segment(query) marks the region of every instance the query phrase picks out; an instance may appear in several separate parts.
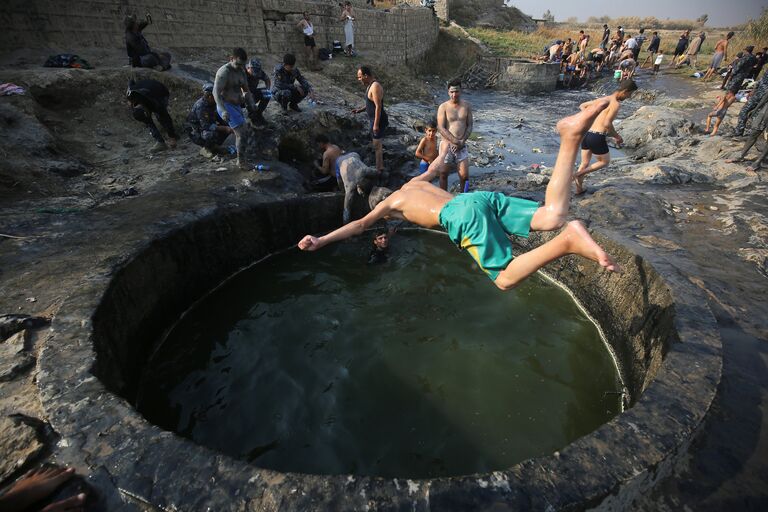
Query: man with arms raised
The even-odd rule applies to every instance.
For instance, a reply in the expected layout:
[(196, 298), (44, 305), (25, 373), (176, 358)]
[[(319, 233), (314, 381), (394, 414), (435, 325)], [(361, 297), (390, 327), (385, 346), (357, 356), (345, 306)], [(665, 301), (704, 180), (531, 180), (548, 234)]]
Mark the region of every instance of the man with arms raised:
[(357, 80), (361, 82), (366, 88), (365, 107), (351, 110), (354, 113), (366, 112), (369, 119), (372, 142), (375, 151), (376, 167), (377, 171), (381, 173), (384, 169), (383, 158), (383, 149), (381, 140), (388, 125), (388, 117), (383, 106), (383, 101), (384, 91), (382, 86), (375, 77), (370, 67), (364, 65), (359, 67), (357, 71)]
[[(617, 92), (607, 97), (609, 103), (607, 108), (597, 117), (582, 141), (581, 162), (580, 166), (573, 178), (576, 184), (576, 195), (582, 194), (587, 190), (583, 185), (585, 176), (607, 166), (611, 160), (606, 140), (608, 136), (615, 138), (618, 144), (624, 143), (622, 138), (613, 127), (613, 122), (617, 116), (621, 102), (631, 97), (637, 86), (633, 80), (627, 79), (620, 82)], [(596, 102), (602, 102), (604, 98), (584, 103), (579, 107), (583, 110), (590, 108)], [(590, 166), (590, 161), (593, 154), (596, 158), (596, 162)]]
[(439, 174), (440, 186), (443, 190), (447, 190), (449, 169), (448, 165), (456, 165), (460, 180), (460, 191), (464, 191), (469, 177), (469, 158), (466, 143), (473, 129), (473, 118), (471, 105), (466, 101), (461, 99), (461, 81), (457, 79), (448, 83), (448, 93), (450, 99), (439, 106), (437, 116), (437, 127), (442, 138), (438, 157), (433, 161), (426, 172), (411, 181), (431, 181)]
[(582, 138), (600, 112), (610, 105), (609, 97), (591, 102), (579, 113), (559, 121), (557, 127), (561, 137), (561, 144), (551, 179), (547, 187), (544, 206), (539, 206), (537, 202), (506, 196), (500, 193), (481, 192), (453, 195), (428, 183), (412, 181), (376, 205), (368, 215), (322, 237), (306, 236), (297, 244), (301, 250), (314, 251), (328, 244), (361, 234), (379, 220), (385, 218), (403, 219), (423, 227), (432, 228), (440, 226), (446, 229), (451, 240), (469, 253), (497, 287), (503, 290), (511, 289), (549, 262), (569, 254), (577, 254), (597, 262), (609, 271), (620, 271), (619, 267), (603, 249), (594, 241), (580, 221), (572, 221), (553, 239), (530, 251), (514, 257), (509, 235), (528, 237), (529, 231), (548, 231), (558, 229), (565, 225), (570, 203), (572, 171)]

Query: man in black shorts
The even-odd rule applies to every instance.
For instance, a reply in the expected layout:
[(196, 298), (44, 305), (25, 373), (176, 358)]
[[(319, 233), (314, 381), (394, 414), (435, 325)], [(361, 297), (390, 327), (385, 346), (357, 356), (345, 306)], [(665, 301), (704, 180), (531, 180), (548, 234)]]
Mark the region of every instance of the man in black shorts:
[(388, 126), (388, 117), (383, 105), (384, 89), (378, 80), (377, 80), (369, 66), (363, 65), (358, 68), (357, 73), (357, 79), (366, 87), (365, 106), (361, 108), (353, 109), (352, 112), (357, 113), (366, 112), (370, 125), (370, 132), (375, 153), (376, 168), (379, 173), (383, 172), (384, 168), (383, 159), (383, 149), (381, 140), (385, 131)]
[(308, 64), (311, 70), (317, 68), (318, 58), (318, 52), (314, 36), (314, 27), (307, 12), (305, 11), (302, 18), (297, 25), (302, 31), (304, 35), (304, 43)]
[[(621, 81), (616, 92), (608, 97), (610, 101), (608, 107), (599, 114), (582, 140), (581, 149), (581, 163), (574, 177), (577, 195), (583, 194), (586, 190), (583, 183), (586, 175), (606, 167), (610, 161), (610, 156), (606, 138), (608, 136), (615, 138), (618, 145), (624, 141), (613, 126), (613, 122), (617, 116), (621, 102), (631, 97), (637, 86), (631, 78)], [(579, 107), (583, 110), (589, 107), (594, 102), (586, 102)], [(596, 159), (596, 163), (589, 165), (593, 154)]]

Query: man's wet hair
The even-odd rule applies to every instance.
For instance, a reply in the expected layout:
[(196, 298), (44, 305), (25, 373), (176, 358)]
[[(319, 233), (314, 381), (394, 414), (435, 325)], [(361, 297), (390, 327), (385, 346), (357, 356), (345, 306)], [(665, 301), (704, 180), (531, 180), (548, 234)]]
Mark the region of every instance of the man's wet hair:
[(247, 61), (247, 54), (245, 50), (243, 48), (237, 47), (232, 50), (232, 56), (243, 61)]
[(283, 64), (286, 65), (291, 65), (291, 66), (295, 65), (296, 61), (296, 56), (290, 53), (288, 53), (284, 55), (283, 60)]
[(388, 235), (389, 233), (388, 229), (385, 223), (380, 223), (375, 227), (374, 232), (374, 239), (375, 239), (383, 235)]
[(455, 87), (461, 88), (462, 86), (462, 82), (460, 78), (455, 78), (448, 82), (448, 88)]
[(319, 144), (326, 144), (330, 142), (330, 140), (328, 136), (324, 134), (318, 134), (315, 138), (315, 142)]
[(638, 87), (635, 81), (631, 79), (627, 79), (619, 83), (618, 90), (620, 92), (630, 92), (634, 91), (638, 89)]
[[(368, 193), (368, 204), (370, 209), (373, 210), (378, 204), (384, 200), (390, 195), (393, 194), (391, 190), (385, 187), (372, 186), (367, 193)], [(369, 181), (372, 183), (374, 183), (369, 179), (363, 181)]]
[(358, 69), (364, 76), (373, 76), (373, 74), (372, 70), (369, 66), (365, 65), (361, 65)]

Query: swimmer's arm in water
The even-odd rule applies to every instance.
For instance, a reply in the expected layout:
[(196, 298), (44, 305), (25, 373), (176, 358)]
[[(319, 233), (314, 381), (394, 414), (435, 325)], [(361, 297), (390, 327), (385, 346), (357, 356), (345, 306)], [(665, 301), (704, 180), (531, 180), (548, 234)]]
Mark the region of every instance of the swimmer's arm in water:
[(447, 128), (447, 117), (445, 113), (444, 103), (439, 106), (437, 117), (438, 123), (438, 131), (443, 138), (451, 144), (456, 145), (458, 144), (458, 140), (453, 135)]
[(305, 236), (298, 244), (299, 249), (306, 251), (315, 251), (329, 244), (362, 234), (368, 228), (372, 226), (380, 219), (389, 215), (392, 211), (390, 197), (378, 204), (370, 213), (361, 219), (353, 221), (340, 228), (326, 235), (320, 237), (316, 237), (309, 235)]

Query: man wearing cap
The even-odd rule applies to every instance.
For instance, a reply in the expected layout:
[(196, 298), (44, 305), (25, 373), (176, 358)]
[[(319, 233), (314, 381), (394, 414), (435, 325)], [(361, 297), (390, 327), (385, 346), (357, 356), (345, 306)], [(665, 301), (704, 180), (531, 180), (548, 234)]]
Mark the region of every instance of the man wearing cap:
[(244, 99), (250, 109), (257, 110), (249, 89), (245, 67), (248, 59), (245, 50), (241, 48), (235, 48), (228, 63), (219, 68), (215, 77), (213, 93), (218, 113), (234, 132), (236, 138), (237, 158), (237, 166), (242, 170), (247, 170), (247, 165), (245, 151), (245, 144), (248, 126), (242, 111), (241, 104)]
[[(172, 120), (167, 110), (169, 101), (169, 91), (162, 83), (151, 79), (136, 81), (130, 80), (127, 92), (127, 98), (131, 106), (134, 119), (146, 125), (156, 142), (149, 151), (156, 152), (165, 150), (169, 146), (174, 149), (178, 138), (174, 128)], [(157, 118), (161, 125), (169, 137), (168, 146), (152, 118), (153, 113)]]
[(274, 72), (274, 78), (272, 86), (272, 95), (279, 103), (285, 112), (289, 106), (292, 110), (300, 112), (301, 110), (298, 105), (308, 94), (312, 98), (312, 87), (295, 65), (297, 60), (294, 55), (289, 53), (284, 55), (283, 63), (276, 65)]
[(742, 83), (751, 73), (753, 68), (757, 61), (756, 57), (752, 53), (755, 47), (751, 45), (744, 48), (744, 52), (742, 56), (733, 66), (730, 80), (726, 85), (726, 89), (734, 94), (737, 94), (741, 87)]
[(207, 82), (203, 87), (203, 94), (193, 106), (187, 118), (190, 138), (192, 142), (202, 147), (199, 154), (211, 159), (219, 151), (219, 147), (233, 131), (221, 118), (217, 113), (215, 100), (213, 94), (213, 84)]
[[(255, 111), (249, 111), (252, 122), (256, 124), (264, 124), (265, 120), (263, 114), (271, 98), (271, 94), (269, 91), (271, 88), (271, 81), (268, 75), (263, 71), (261, 63), (259, 59), (251, 59), (248, 63), (246, 67), (248, 87), (255, 103), (257, 103), (257, 107)], [(263, 81), (266, 86), (263, 88), (259, 88), (259, 84)]]

